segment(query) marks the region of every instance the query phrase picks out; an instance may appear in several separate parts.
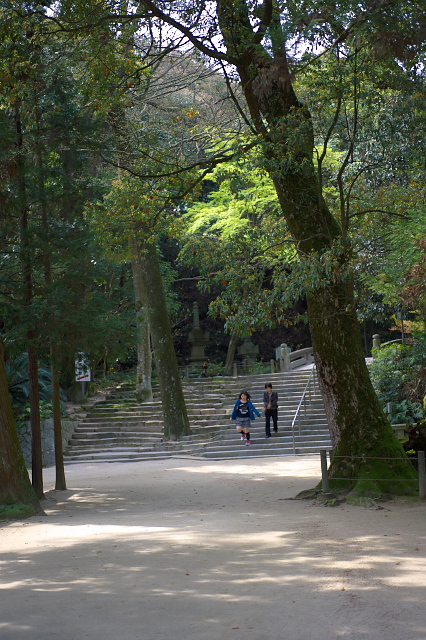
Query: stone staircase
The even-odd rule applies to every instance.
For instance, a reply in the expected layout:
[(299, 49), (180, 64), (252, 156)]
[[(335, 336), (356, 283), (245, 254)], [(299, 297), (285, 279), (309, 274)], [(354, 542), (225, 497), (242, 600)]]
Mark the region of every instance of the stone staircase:
[[(289, 372), (233, 378), (212, 378), (192, 380), (184, 383), (184, 391), (192, 434), (184, 437), (179, 442), (164, 442), (163, 437), (162, 413), (158, 390), (154, 390), (154, 402), (137, 404), (133, 388), (125, 385), (111, 391), (106, 399), (87, 409), (85, 417), (79, 423), (65, 451), (65, 463), (134, 461), (168, 457), (172, 455), (194, 455), (212, 459), (317, 453), (322, 449), (331, 447), (324, 407), (318, 388), (310, 393), (310, 402), (302, 409), (296, 428), (292, 431), (291, 424), (311, 372), (311, 368)], [(265, 439), (264, 418), (257, 418), (252, 424), (250, 446), (246, 446), (235, 429), (235, 422), (229, 419), (236, 399), (243, 388), (250, 391), (252, 400), (258, 409), (262, 411), (265, 382), (271, 382), (279, 395), (278, 432), (269, 439)]]

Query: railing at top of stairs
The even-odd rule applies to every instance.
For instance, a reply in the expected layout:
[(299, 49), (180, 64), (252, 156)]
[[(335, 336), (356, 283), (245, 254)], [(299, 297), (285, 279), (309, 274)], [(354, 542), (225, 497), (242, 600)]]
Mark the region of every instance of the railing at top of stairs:
[(316, 369), (315, 365), (314, 365), (302, 395), (294, 416), (291, 426), (292, 431), (293, 453), (294, 455), (296, 452), (295, 435), (295, 431), (297, 420), (299, 425), (299, 435), (301, 435), (300, 422), (300, 418), (303, 406), (305, 418), (306, 416), (306, 409), (307, 403), (310, 405), (312, 401), (312, 391), (315, 395), (316, 389)]
[[(251, 364), (247, 361), (233, 363), (233, 368), (232, 377), (236, 378), (243, 376), (285, 372), (297, 369), (305, 365), (311, 365), (314, 361), (314, 356), (313, 347), (309, 347), (290, 352), (287, 345), (283, 344), (279, 349), (280, 355), (277, 360), (271, 359), (269, 365), (263, 362), (263, 370), (260, 362)], [(209, 371), (208, 367), (204, 367), (201, 362), (179, 367), (182, 378), (188, 380), (191, 378), (209, 378), (213, 376)], [(216, 377), (222, 376), (222, 373), (217, 373)]]

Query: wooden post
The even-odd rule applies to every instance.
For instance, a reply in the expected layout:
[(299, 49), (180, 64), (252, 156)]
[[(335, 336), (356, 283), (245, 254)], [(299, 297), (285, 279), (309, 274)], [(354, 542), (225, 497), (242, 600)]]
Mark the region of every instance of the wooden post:
[(329, 486), (329, 482), (327, 464), (327, 454), (326, 450), (322, 450), (320, 451), (321, 461), (322, 483), (322, 491), (325, 493), (329, 492), (330, 487)]
[(425, 455), (425, 451), (418, 451), (418, 465), (419, 487), (419, 499), (423, 500), (426, 499), (426, 478)]

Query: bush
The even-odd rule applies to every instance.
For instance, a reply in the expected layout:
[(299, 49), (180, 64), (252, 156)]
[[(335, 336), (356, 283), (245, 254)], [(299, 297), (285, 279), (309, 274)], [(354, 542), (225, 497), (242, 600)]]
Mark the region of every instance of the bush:
[(371, 376), (374, 387), (383, 407), (387, 412), (387, 405), (391, 402), (392, 410), (389, 416), (391, 424), (416, 422), (422, 419), (424, 414), (423, 407), (423, 399), (426, 394), (426, 338), (422, 336), (415, 339), (412, 344), (395, 344), (386, 346), (374, 352), (374, 358), (371, 368)]
[[(23, 407), (18, 407), (14, 406), (14, 410), (16, 422), (16, 424), (18, 431), (25, 430), (27, 424), (30, 420), (31, 412), (30, 404), (26, 403)], [(42, 423), (45, 420), (53, 417), (53, 407), (52, 403), (41, 400), (40, 403), (40, 419)], [(63, 411), (62, 413), (64, 417), (67, 413)]]
[[(23, 354), (5, 362), (6, 375), (14, 412), (18, 422), (25, 419), (29, 419), (29, 412), (30, 388), (28, 373), (28, 358), (27, 354)], [(50, 369), (39, 365), (38, 372), (38, 377), (40, 400), (40, 408), (42, 420), (51, 416), (52, 411), (51, 406), (52, 392), (52, 377)], [(65, 411), (65, 402), (68, 399), (61, 388), (61, 407), (63, 415)], [(47, 409), (48, 415), (43, 416), (43, 410), (45, 415), (47, 406), (51, 409)], [(26, 414), (28, 417), (24, 418)]]

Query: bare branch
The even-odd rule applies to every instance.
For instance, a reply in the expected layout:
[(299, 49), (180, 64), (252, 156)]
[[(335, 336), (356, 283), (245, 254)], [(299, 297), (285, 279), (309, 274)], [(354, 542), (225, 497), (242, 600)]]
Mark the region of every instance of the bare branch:
[(236, 107), (238, 112), (243, 119), (246, 124), (250, 129), (255, 136), (257, 133), (251, 122), (247, 117), (242, 108), (235, 94), (231, 85), (231, 82), (228, 75), (226, 71), (225, 64), (221, 63), (224, 74), (225, 79), (230, 96)]
[[(221, 163), (231, 161), (235, 155), (235, 151), (228, 150), (229, 152), (224, 152), (220, 154), (212, 156), (209, 158), (198, 161), (184, 167), (179, 167), (169, 171), (154, 173), (139, 173), (134, 167), (126, 166), (119, 162), (116, 162), (102, 155), (101, 158), (110, 165), (121, 169), (127, 172), (131, 175), (143, 179), (155, 179), (176, 176), (194, 169), (207, 167), (207, 172), (211, 171), (211, 169)], [(259, 141), (255, 140), (245, 145), (241, 145), (238, 150), (244, 153), (257, 146), (258, 142)], [(146, 157), (160, 164), (167, 164), (160, 161), (159, 159), (150, 157), (148, 154), (142, 154)]]
[[(181, 33), (202, 53), (213, 59), (226, 61), (232, 63), (230, 56), (208, 47), (198, 38), (192, 33), (191, 29), (185, 26), (159, 9), (152, 0), (143, 0), (143, 4), (145, 4), (153, 16), (168, 24)], [(147, 16), (141, 13), (141, 16), (145, 17)], [(139, 14), (133, 14), (137, 17)]]

